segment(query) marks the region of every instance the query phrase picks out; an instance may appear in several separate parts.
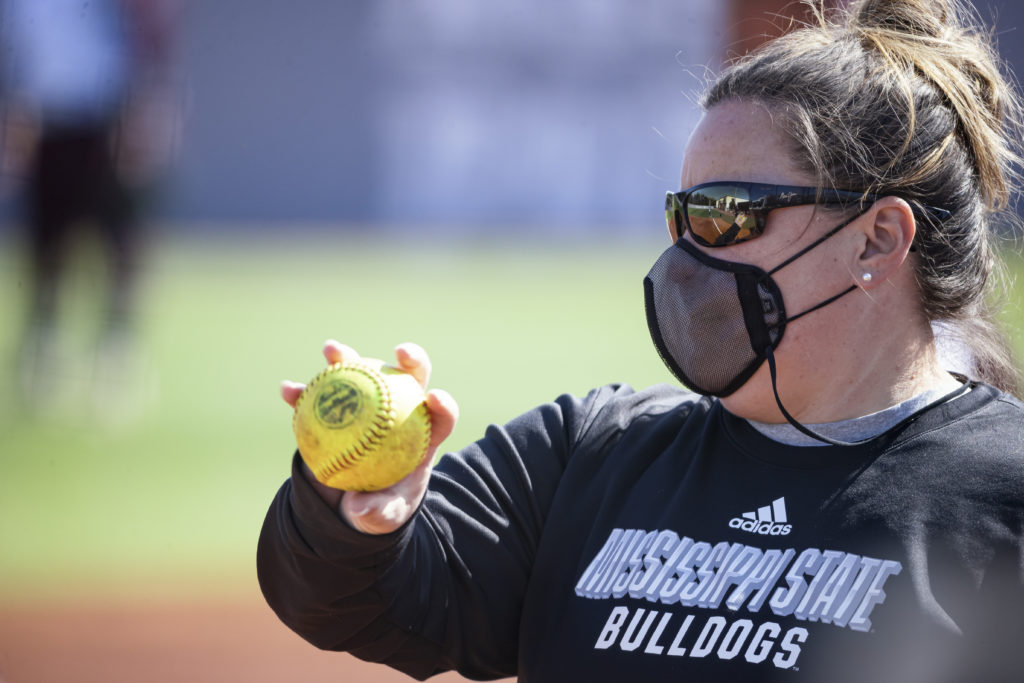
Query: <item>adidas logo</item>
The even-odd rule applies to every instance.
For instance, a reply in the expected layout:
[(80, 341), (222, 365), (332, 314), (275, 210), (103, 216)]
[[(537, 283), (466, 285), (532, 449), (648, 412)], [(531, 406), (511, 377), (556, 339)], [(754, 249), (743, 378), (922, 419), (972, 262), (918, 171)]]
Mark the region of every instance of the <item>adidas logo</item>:
[(791, 531), (792, 525), (787, 523), (787, 516), (784, 497), (780, 497), (773, 501), (770, 506), (759, 507), (756, 512), (746, 512), (741, 515), (730, 520), (729, 527), (753, 533), (776, 536), (781, 535), (788, 535)]

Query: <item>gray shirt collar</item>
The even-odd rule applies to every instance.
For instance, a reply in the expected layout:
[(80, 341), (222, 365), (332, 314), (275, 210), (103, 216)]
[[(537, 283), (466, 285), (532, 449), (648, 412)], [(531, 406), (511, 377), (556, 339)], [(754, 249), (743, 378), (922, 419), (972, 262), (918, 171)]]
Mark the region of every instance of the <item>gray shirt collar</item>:
[[(865, 416), (833, 422), (807, 425), (813, 430), (827, 437), (837, 440), (853, 442), (872, 438), (885, 432), (915, 412), (942, 397), (945, 392), (938, 390), (929, 390), (889, 408)], [(774, 441), (793, 446), (825, 446), (830, 445), (801, 433), (788, 422), (780, 423), (764, 423), (751, 420), (747, 420), (757, 431)]]

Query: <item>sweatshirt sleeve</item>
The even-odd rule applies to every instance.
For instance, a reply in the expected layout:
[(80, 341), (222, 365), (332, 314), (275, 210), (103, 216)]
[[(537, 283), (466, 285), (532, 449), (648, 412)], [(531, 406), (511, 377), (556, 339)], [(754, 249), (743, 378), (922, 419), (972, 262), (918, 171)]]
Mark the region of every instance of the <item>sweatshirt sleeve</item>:
[(420, 680), (452, 668), (469, 677), (483, 679), (516, 675), (519, 617), (538, 541), (555, 491), (580, 434), (594, 431), (587, 422), (618, 388), (606, 387), (581, 400), (566, 396), (531, 411), (501, 427), (491, 426), (482, 439), (457, 453), (446, 453), (434, 471), (421, 509), (403, 528), (384, 536), (367, 536), (351, 528), (317, 495), (300, 471), (301, 460), (294, 455), (291, 478), (281, 487), (266, 516), (257, 551), (258, 576), (265, 598), (284, 623), (320, 649), (345, 650), (364, 660), (385, 663)]

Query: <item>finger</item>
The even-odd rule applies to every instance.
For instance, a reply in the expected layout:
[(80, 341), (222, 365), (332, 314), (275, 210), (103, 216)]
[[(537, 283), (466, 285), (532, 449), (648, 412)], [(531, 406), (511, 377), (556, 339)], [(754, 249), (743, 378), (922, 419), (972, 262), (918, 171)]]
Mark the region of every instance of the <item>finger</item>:
[(284, 401), (294, 408), (300, 395), (305, 388), (304, 384), (294, 382), (286, 380), (281, 382), (280, 391)]
[(396, 346), (395, 352), (399, 368), (413, 375), (425, 390), (429, 383), (432, 367), (428, 354), (422, 347), (415, 343), (407, 342)]
[(354, 349), (335, 340), (329, 339), (323, 344), (323, 355), (329, 364), (342, 363), (349, 363), (358, 361), (361, 357)]
[(430, 449), (436, 449), (453, 431), (459, 417), (459, 409), (455, 400), (448, 392), (438, 389), (432, 389), (427, 396), (427, 406), (431, 416), (431, 426)]

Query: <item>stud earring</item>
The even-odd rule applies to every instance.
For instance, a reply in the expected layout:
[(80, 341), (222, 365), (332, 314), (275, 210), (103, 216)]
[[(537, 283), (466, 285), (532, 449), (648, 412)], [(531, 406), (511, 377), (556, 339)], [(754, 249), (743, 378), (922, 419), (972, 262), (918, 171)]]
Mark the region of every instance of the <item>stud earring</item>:
[(870, 272), (866, 272), (862, 274), (861, 278), (863, 282), (868, 283), (872, 281), (872, 275)]

